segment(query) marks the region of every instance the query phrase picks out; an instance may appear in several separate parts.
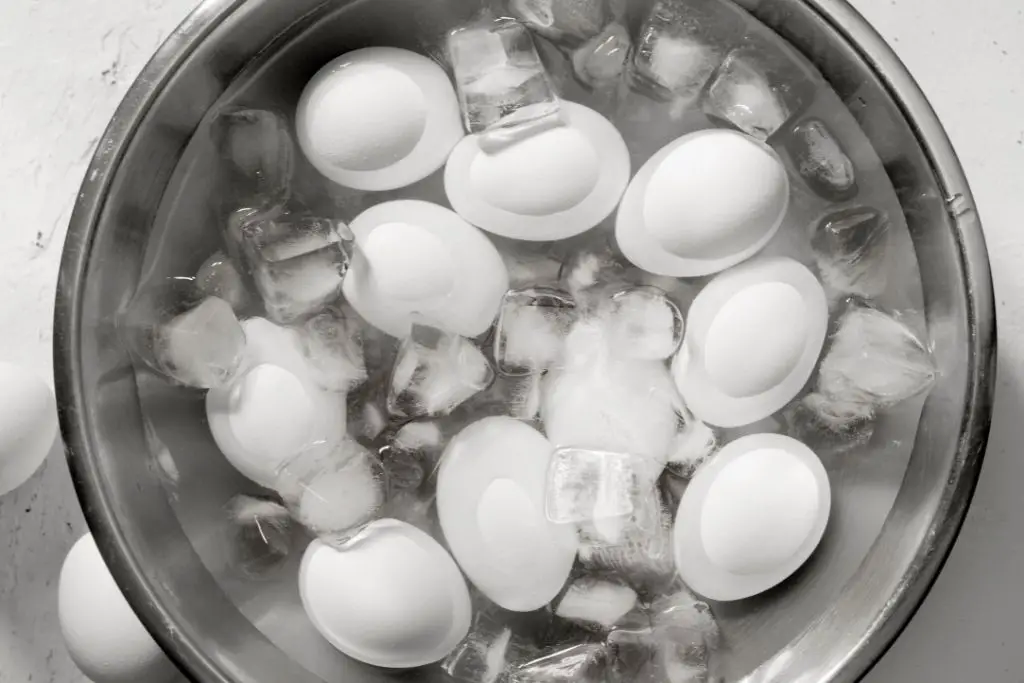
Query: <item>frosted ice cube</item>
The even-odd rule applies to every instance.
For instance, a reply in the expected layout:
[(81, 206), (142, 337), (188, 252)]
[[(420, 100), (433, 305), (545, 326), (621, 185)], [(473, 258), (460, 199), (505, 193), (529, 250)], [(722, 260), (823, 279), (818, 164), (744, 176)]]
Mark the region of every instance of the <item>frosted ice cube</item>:
[(675, 439), (668, 459), (667, 466), (675, 475), (687, 479), (692, 477), (700, 466), (707, 462), (716, 451), (719, 444), (718, 436), (712, 428), (695, 418), (689, 417)]
[(229, 303), (234, 311), (239, 314), (249, 307), (251, 298), (241, 274), (231, 260), (222, 251), (218, 251), (213, 254), (201, 265), (195, 277), (196, 287), (202, 295), (219, 298)]
[(509, 670), (517, 660), (524, 658), (526, 647), (509, 628), (490, 609), (483, 609), (475, 615), (472, 627), (466, 637), (448, 656), (441, 664), (442, 669), (455, 680), (467, 683), (495, 683), (506, 678)]
[(682, 313), (666, 294), (655, 287), (645, 286), (628, 289), (617, 294), (612, 298), (611, 311), (612, 343), (618, 352), (628, 357), (650, 360), (662, 360), (671, 356), (678, 348), (682, 340), (684, 325)]
[(575, 303), (568, 294), (552, 289), (539, 288), (509, 291), (502, 301), (495, 334), (494, 355), (499, 373), (514, 376), (538, 373), (558, 365), (562, 357), (565, 339), (572, 324), (575, 313)]
[(709, 116), (719, 119), (760, 140), (766, 140), (806, 107), (813, 95), (813, 88), (805, 77), (775, 47), (756, 40), (731, 51), (718, 69), (707, 91), (704, 110)]
[(811, 393), (788, 407), (783, 413), (788, 434), (804, 443), (818, 455), (843, 453), (863, 445), (870, 441), (874, 431), (874, 409), (872, 404), (858, 400), (848, 401), (836, 399), (817, 393)]
[(405, 490), (418, 488), (437, 465), (444, 445), (444, 436), (439, 425), (433, 421), (416, 421), (405, 424), (394, 432), (379, 451), (380, 456), (392, 490)]
[(596, 248), (580, 250), (570, 255), (563, 264), (561, 280), (567, 292), (579, 303), (590, 305), (598, 300), (603, 301), (608, 293), (608, 287), (615, 287), (620, 289), (629, 284), (627, 269), (610, 248), (604, 244)]
[(212, 128), (213, 142), (226, 166), (228, 200), (232, 209), (265, 209), (282, 205), (290, 198), (295, 162), (295, 147), (290, 135), (288, 120), (282, 115), (272, 111), (241, 108), (231, 108), (217, 115)]
[(458, 406), (490, 385), (494, 379), (494, 372), (484, 354), (468, 339), (426, 326), (414, 325), (410, 336), (403, 343), (392, 371), (387, 402), (390, 414), (409, 418), (450, 414)]
[(598, 34), (611, 19), (605, 0), (510, 0), (509, 9), (512, 15), (535, 32), (559, 44), (573, 46)]
[(812, 237), (812, 244), (819, 272), (823, 281), (834, 293), (853, 294), (869, 299), (879, 295), (886, 289), (887, 249), (889, 234), (889, 221), (884, 213), (869, 207), (855, 207), (827, 214), (819, 223)]
[(816, 119), (808, 119), (794, 126), (790, 135), (786, 137), (785, 144), (802, 178), (813, 191), (820, 196), (831, 201), (838, 202), (850, 200), (857, 194), (855, 167), (849, 157), (823, 121)]
[(303, 325), (302, 336), (304, 352), (314, 370), (313, 379), (320, 387), (328, 391), (347, 392), (367, 380), (367, 373), (359, 331), (359, 324), (352, 313), (343, 311), (332, 311), (316, 315)]
[(574, 51), (571, 57), (574, 75), (581, 83), (592, 89), (605, 90), (614, 88), (620, 83), (632, 51), (632, 42), (628, 29), (618, 22), (613, 22)]
[(603, 644), (585, 643), (556, 649), (538, 658), (514, 668), (509, 674), (509, 683), (600, 683), (605, 680), (607, 664), (607, 653)]
[(487, 20), (455, 30), (448, 36), (448, 47), (466, 128), (472, 133), (490, 132), (493, 144), (504, 144), (560, 122), (560, 108), (551, 83), (527, 29), (516, 20), (502, 18), (493, 21)]
[(228, 239), (240, 252), (263, 299), (269, 318), (282, 323), (292, 322), (317, 312), (338, 299), (343, 279), (349, 267), (352, 240), (345, 225), (325, 218), (313, 217), (281, 210), (267, 213), (240, 211), (232, 215), (228, 228)]
[(637, 593), (630, 587), (624, 583), (588, 577), (584, 577), (574, 581), (559, 600), (555, 608), (555, 614), (559, 617), (580, 623), (591, 628), (610, 629), (637, 605)]
[(265, 577), (284, 562), (290, 553), (292, 542), (291, 528), (292, 520), (286, 507), (273, 499), (236, 495), (227, 504), (231, 535), (229, 540), (232, 566), (248, 578), (255, 579)]
[(821, 364), (816, 384), (817, 392), (833, 400), (847, 404), (858, 403), (869, 405), (874, 409), (886, 408), (928, 390), (934, 382), (937, 371), (930, 351), (911, 329), (898, 318), (873, 308), (854, 304), (849, 307), (839, 320), (837, 330), (832, 338), (830, 347)]
[(342, 545), (353, 538), (363, 526), (376, 518), (385, 500), (386, 480), (380, 460), (354, 441), (346, 440), (336, 447), (316, 447), (308, 449), (286, 463), (277, 474), (275, 488), (292, 511), (293, 517), (310, 531), (329, 543)]

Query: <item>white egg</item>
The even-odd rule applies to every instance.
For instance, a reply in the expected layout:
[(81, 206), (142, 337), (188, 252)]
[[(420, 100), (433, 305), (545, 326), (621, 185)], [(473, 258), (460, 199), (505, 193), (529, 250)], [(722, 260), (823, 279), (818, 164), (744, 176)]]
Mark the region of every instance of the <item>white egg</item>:
[(681, 578), (696, 592), (707, 598), (719, 601), (740, 600), (762, 592), (784, 581), (809, 558), (824, 534), (831, 508), (831, 492), (827, 474), (818, 457), (801, 442), (786, 436), (774, 434), (754, 434), (739, 439), (725, 446), (714, 459), (699, 469), (682, 496), (674, 527), (674, 542), (676, 565)]
[(390, 47), (370, 47), (346, 53), (323, 67), (307, 85), (300, 99), (296, 116), (297, 135), (300, 146), (313, 166), (325, 176), (338, 184), (360, 190), (379, 191), (403, 187), (426, 177), (442, 166), (455, 145), (464, 135), (458, 102), (454, 89), (443, 69), (428, 58), (407, 50)]
[(0, 497), (25, 483), (42, 464), (54, 443), (58, 428), (58, 420), (56, 400), (49, 386), (35, 374), (14, 364), (0, 362)]
[(368, 322), (389, 335), (402, 338), (408, 335), (414, 320), (468, 337), (475, 337), (488, 329), (496, 316), (502, 299), (509, 286), (507, 269), (497, 250), (485, 235), (450, 210), (432, 203), (415, 200), (398, 200), (377, 205), (361, 213), (350, 225), (358, 246), (343, 287), (345, 297), (357, 312)]
[(86, 534), (72, 547), (65, 560), (60, 574), (58, 593), (58, 613), (62, 634), (71, 658), (82, 672), (95, 683), (160, 683), (177, 679), (180, 675), (140, 621), (124, 597), (103, 560), (91, 534)]
[(703, 422), (722, 427), (739, 427), (765, 418), (782, 408), (797, 395), (811, 376), (825, 340), (828, 322), (827, 299), (821, 284), (805, 266), (790, 258), (758, 258), (719, 274), (697, 296), (688, 313), (684, 341), (672, 364), (672, 372), (678, 389), (692, 413)]
[(547, 473), (553, 448), (542, 434), (528, 425), (508, 417), (487, 417), (467, 426), (449, 444), (443, 455), (437, 481), (437, 509), (444, 536), (455, 558), (474, 585), (499, 606), (512, 611), (533, 611), (549, 603), (564, 586), (574, 562), (578, 545), (575, 526), (548, 522), (544, 511)]
[(777, 154), (768, 146), (739, 132), (726, 130), (704, 130), (682, 136), (657, 152), (638, 172), (623, 196), (616, 220), (616, 239), (623, 254), (637, 267), (655, 274), (678, 277), (702, 276), (717, 272), (750, 258), (769, 242), (780, 226), (788, 208), (790, 187), (785, 169)]
[(612, 213), (629, 181), (630, 163), (628, 149), (616, 128), (600, 114), (580, 104), (564, 101), (560, 104), (564, 125), (552, 127), (494, 151), (482, 151), (479, 135), (469, 136), (457, 145), (449, 158), (445, 172), (446, 191), (453, 208), (469, 222), (492, 233), (516, 239), (544, 241), (568, 238), (591, 229)]
[(393, 519), (383, 519), (371, 523), (357, 540), (342, 551), (314, 540), (306, 550), (299, 572), (300, 595), (307, 614), (319, 632), (335, 647), (348, 656), (376, 666), (392, 668), (409, 668), (425, 665), (445, 657), (467, 634), (471, 619), (471, 607), (468, 589), (461, 573), (449, 554), (430, 536), (409, 524)]

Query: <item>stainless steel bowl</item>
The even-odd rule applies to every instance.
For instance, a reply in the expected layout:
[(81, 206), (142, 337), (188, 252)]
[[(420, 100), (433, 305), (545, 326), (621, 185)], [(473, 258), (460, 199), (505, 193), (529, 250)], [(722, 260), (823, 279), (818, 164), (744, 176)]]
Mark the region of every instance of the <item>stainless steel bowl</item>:
[[(179, 245), (209, 241), (215, 231), (201, 202), (190, 202), (183, 189), (203, 182), (203, 169), (191, 159), (190, 137), (216, 102), (261, 88), (293, 102), (306, 78), (337, 53), (372, 42), (405, 46), (414, 32), (437, 28), (473, 10), (469, 0), (330, 0), (206, 0), (165, 43), (126, 97), (100, 143), (75, 210), (65, 248), (56, 305), (55, 368), (68, 456), (80, 499), (105, 559), (140, 617), (175, 662), (196, 681), (234, 683), (317, 681), (318, 677), (286, 653), (311, 631), (300, 619), (270, 640), (252, 624), (252, 591), (217, 579), (218, 528), (223, 526), (220, 504), (240, 481), (213, 451), (195, 397), (138, 381), (114, 333), (114, 315), (134, 291), (156, 251), (171, 268), (196, 261), (186, 248), (162, 250), (169, 240)], [(812, 683), (854, 681), (878, 659), (914, 612), (936, 576), (960, 528), (976, 482), (987, 437), (994, 383), (995, 325), (991, 277), (980, 224), (963, 172), (935, 115), (902, 64), (863, 19), (842, 0), (739, 0), (740, 4), (789, 40), (829, 79), (876, 148), (903, 204), (921, 270), (929, 330), (943, 375), (927, 400), (909, 463), (867, 457), (841, 469), (850, 513), (833, 520), (829, 545), (805, 568), (793, 589), (775, 591), (738, 612), (722, 614), (731, 643), (725, 678), (749, 682)], [(178, 463), (180, 481), (172, 494), (163, 483), (140, 407), (143, 402), (166, 423), (161, 434)], [(339, 660), (322, 677), (351, 683), (390, 679), (388, 674)], [(177, 233), (165, 230), (173, 210)]]

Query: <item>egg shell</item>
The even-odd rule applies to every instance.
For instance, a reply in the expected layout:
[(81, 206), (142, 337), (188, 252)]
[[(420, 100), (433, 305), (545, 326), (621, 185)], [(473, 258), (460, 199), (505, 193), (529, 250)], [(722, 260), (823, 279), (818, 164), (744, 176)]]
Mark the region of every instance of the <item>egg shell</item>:
[(494, 152), (481, 150), (479, 135), (468, 136), (455, 147), (445, 168), (445, 189), (452, 207), (470, 223), (495, 234), (515, 239), (541, 241), (564, 239), (592, 229), (612, 213), (628, 183), (631, 169), (628, 148), (614, 125), (596, 111), (571, 101), (561, 101), (561, 113), (565, 125), (548, 128)]
[(574, 562), (578, 545), (576, 530), (573, 525), (557, 525), (548, 521), (544, 513), (546, 478), (553, 448), (542, 434), (527, 424), (505, 417), (487, 417), (467, 426), (449, 444), (442, 457), (437, 486), (437, 510), (445, 538), (456, 560), (474, 585), (496, 604), (508, 610), (525, 612), (541, 608), (552, 600), (564, 586)]
[(804, 444), (787, 436), (775, 434), (753, 434), (729, 443), (711, 460), (698, 470), (683, 494), (675, 519), (674, 534), (675, 561), (679, 575), (692, 590), (706, 598), (718, 601), (741, 600), (765, 591), (784, 581), (806, 562), (823, 537), (831, 508), (831, 491), (827, 473), (816, 455)]
[(314, 540), (306, 550), (299, 570), (299, 587), (303, 606), (317, 630), (335, 647), (348, 656), (372, 665), (390, 668), (409, 668), (425, 665), (443, 658), (467, 635), (471, 619), (471, 603), (466, 583), (450, 555), (430, 536), (409, 524), (393, 519), (382, 519), (371, 523), (358, 538), (342, 551)]
[(178, 679), (180, 675), (132, 610), (110, 573), (91, 534), (87, 534), (76, 542), (66, 557), (60, 574), (58, 592), (58, 613), (62, 634), (71, 658), (82, 672), (95, 683), (163, 683)]
[(799, 393), (812, 374), (826, 337), (828, 322), (827, 299), (821, 284), (805, 266), (789, 258), (762, 258), (743, 264), (718, 275), (696, 297), (688, 313), (684, 341), (672, 364), (672, 375), (687, 406), (698, 419), (718, 427), (739, 427), (765, 418), (782, 408)]
[(789, 204), (790, 186), (784, 165), (774, 150), (757, 140), (736, 131), (712, 129), (687, 134), (668, 144), (652, 156), (634, 177), (622, 198), (616, 219), (616, 240), (623, 254), (637, 267), (658, 275), (678, 277), (694, 277), (712, 274), (742, 262), (760, 251), (772, 238), (781, 226)]
[(52, 448), (57, 435), (58, 423), (56, 400), (50, 387), (35, 374), (19, 366), (0, 361), (0, 497), (25, 483), (39, 468)]
[(378, 191), (400, 188), (425, 178), (443, 165), (453, 147), (464, 135), (458, 101), (453, 86), (442, 68), (427, 57), (404, 49), (389, 47), (370, 47), (349, 52), (328, 63), (309, 82), (300, 99), (296, 116), (296, 128), (299, 144), (311, 164), (325, 176), (338, 184), (359, 190)]
[[(391, 336), (402, 338), (409, 336), (414, 319), (466, 337), (474, 337), (486, 331), (492, 324), (508, 286), (508, 271), (498, 251), (486, 236), (452, 211), (436, 204), (417, 200), (399, 200), (380, 204), (364, 211), (352, 221), (350, 227), (360, 248), (356, 250), (349, 273), (343, 284), (344, 296), (358, 313), (369, 323)], [(422, 260), (431, 258), (435, 250), (415, 251), (416, 243), (396, 242), (389, 247), (394, 250), (407, 250), (402, 256), (370, 262), (370, 258), (386, 249), (388, 245), (371, 246), (369, 251), (362, 249), (378, 229), (396, 225), (415, 226), (424, 231), (447, 249), (449, 272), (442, 275), (434, 271), (435, 263)], [(426, 275), (425, 280), (440, 290), (448, 289), (443, 295), (416, 300), (415, 296), (394, 297), (394, 290), (400, 285), (406, 290), (415, 290), (417, 283), (412, 276), (400, 283), (402, 273), (389, 272), (385, 278), (376, 277), (373, 269), (404, 267), (409, 273)], [(436, 286), (445, 275), (452, 277), (452, 286)]]

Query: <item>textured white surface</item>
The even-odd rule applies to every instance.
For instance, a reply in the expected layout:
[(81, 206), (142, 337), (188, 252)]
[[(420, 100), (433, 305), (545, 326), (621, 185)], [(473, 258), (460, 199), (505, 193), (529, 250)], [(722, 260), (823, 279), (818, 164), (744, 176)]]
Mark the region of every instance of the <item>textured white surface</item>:
[[(1020, 588), (1020, 569), (1024, 564), (1024, 461), (1018, 450), (1024, 438), (1024, 342), (1024, 231), (1020, 228), (1024, 210), (1024, 4), (1019, 0), (852, 0), (907, 63), (940, 115), (966, 168), (985, 225), (996, 284), (1001, 339), (996, 414), (984, 472), (967, 524), (942, 575), (912, 624), (868, 678), (868, 683), (973, 681), (1019, 683), (1024, 679), (1024, 649), (1018, 644), (1024, 627), (1024, 592)], [(62, 240), (76, 191), (95, 142), (134, 75), (196, 0), (0, 0), (0, 330), (0, 358), (26, 365), (49, 377), (52, 302)], [(56, 583), (63, 556), (85, 527), (62, 458), (55, 452), (41, 471), (21, 490), (0, 500), (0, 683), (84, 682), (61, 645), (56, 616)]]

